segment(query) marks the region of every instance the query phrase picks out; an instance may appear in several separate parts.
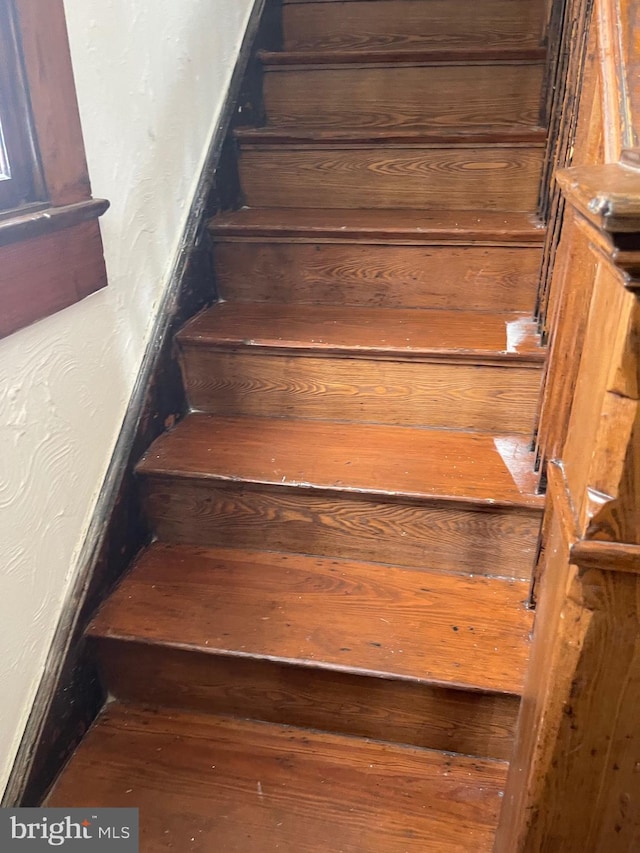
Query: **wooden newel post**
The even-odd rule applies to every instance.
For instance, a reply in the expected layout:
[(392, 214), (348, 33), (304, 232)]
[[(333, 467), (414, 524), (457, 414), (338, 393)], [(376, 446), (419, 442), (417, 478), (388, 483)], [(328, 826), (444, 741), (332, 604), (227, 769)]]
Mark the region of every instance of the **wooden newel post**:
[[(572, 354), (578, 363), (573, 392), (558, 417), (565, 419), (564, 429), (556, 430), (547, 467), (549, 496), (537, 582), (537, 609), (532, 655), (496, 848), (497, 853), (621, 853), (640, 849), (640, 170), (640, 151), (625, 151), (619, 163), (567, 169), (557, 175), (570, 213), (569, 225), (574, 231), (557, 313), (558, 323), (574, 324), (575, 287), (587, 288), (588, 298), (580, 326), (580, 345)], [(547, 375), (547, 393), (558, 395), (573, 340), (564, 328), (555, 330), (563, 344), (553, 355)]]

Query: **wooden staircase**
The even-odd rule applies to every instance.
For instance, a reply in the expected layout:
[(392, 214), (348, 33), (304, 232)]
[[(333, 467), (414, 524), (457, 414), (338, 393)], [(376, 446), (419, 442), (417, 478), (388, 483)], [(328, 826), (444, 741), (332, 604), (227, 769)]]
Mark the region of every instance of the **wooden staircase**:
[(544, 233), (534, 218), (545, 140), (539, 119), (544, 58), (541, 42), (543, 3), (519, 0), (283, 0), (284, 50), (261, 53), (267, 125), (236, 130), (244, 208), (219, 213), (210, 224), (220, 302), (190, 321), (177, 338), (191, 413), (150, 447), (137, 469), (156, 538), (96, 615), (89, 630), (112, 700), (61, 775), (47, 804), (141, 807), (142, 851), (270, 851), (470, 851), (491, 850), (526, 668), (532, 619), (526, 607), (544, 500), (537, 493), (530, 443), (544, 358), (531, 317)]

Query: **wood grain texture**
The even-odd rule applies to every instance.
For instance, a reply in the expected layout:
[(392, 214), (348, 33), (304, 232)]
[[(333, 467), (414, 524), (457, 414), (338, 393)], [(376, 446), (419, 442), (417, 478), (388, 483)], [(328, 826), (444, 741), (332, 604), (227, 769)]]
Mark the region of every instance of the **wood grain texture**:
[(319, 150), (296, 148), (243, 147), (240, 163), (240, 176), (246, 203), (254, 207), (401, 208), (518, 210), (534, 212), (536, 205), (542, 158), (541, 148), (471, 147), (380, 150), (375, 148)]
[(228, 482), (276, 486), (334, 494), (374, 495), (432, 501), (450, 501), (460, 505), (514, 508), (541, 509), (545, 501), (535, 493), (536, 480), (528, 441), (519, 436), (439, 431), (397, 427), (259, 418), (226, 418), (191, 413), (176, 427), (156, 440), (137, 467), (138, 473), (147, 477), (164, 476), (208, 481), (213, 485)]
[(291, 355), (244, 352), (222, 352), (201, 347), (183, 346), (183, 376), (190, 404), (193, 410), (233, 416), (290, 417), (486, 431), (511, 432), (531, 436), (537, 407), (541, 375), (539, 371), (512, 365), (503, 367), (457, 364), (396, 362), (362, 358), (314, 357), (299, 351)]
[(475, 311), (499, 311), (532, 312), (541, 254), (537, 247), (436, 246), (432, 247), (361, 245), (349, 243), (247, 242), (241, 243), (217, 242), (214, 247), (216, 278), (220, 298), (233, 301), (392, 308), (455, 309), (461, 307)]
[(389, 358), (400, 360), (469, 361), (474, 364), (491, 363), (502, 365), (510, 362), (537, 366), (544, 360), (535, 325), (526, 315), (499, 313), (475, 313), (460, 311), (427, 311), (354, 308), (349, 312), (330, 306), (313, 306), (220, 303), (193, 319), (178, 335), (179, 342), (194, 347), (233, 350), (242, 347), (253, 351), (288, 352), (300, 351), (317, 354)]
[(246, 208), (220, 213), (210, 221), (210, 233), (217, 239), (256, 239), (260, 238), (313, 241), (363, 242), (369, 244), (439, 245), (443, 243), (461, 245), (544, 245), (545, 228), (533, 215), (519, 211), (461, 210), (394, 210), (392, 217), (386, 210), (304, 209), (258, 209)]
[(512, 46), (523, 47), (538, 46), (542, 26), (543, 4), (537, 0), (485, 0), (481, 3), (465, 0), (382, 0), (364, 8), (361, 2), (323, 2), (283, 3), (284, 47), (288, 50), (362, 49), (367, 51), (392, 49), (471, 46), (501, 47)]
[(100, 637), (90, 642), (99, 660), (103, 678), (112, 694), (123, 702), (163, 707), (176, 707), (208, 714), (222, 714), (364, 737), (465, 754), (505, 760), (510, 759), (520, 700), (517, 695), (473, 692), (408, 680), (376, 678), (324, 668), (310, 669), (289, 664), (246, 657), (223, 657), (193, 650), (111, 639)]
[(94, 636), (192, 649), (215, 656), (251, 658), (386, 678), (400, 678), (478, 691), (518, 694), (522, 687), (532, 616), (524, 609), (528, 584), (505, 580), (440, 574), (351, 561), (329, 560), (298, 555), (229, 549), (207, 550), (156, 545), (147, 551), (95, 617), (88, 631)]
[(68, 306), (106, 286), (107, 282), (99, 224), (94, 220), (70, 228), (26, 240), (0, 248), (0, 286), (3, 296), (3, 309), (0, 321), (0, 338)]
[(272, 71), (265, 73), (264, 90), (268, 124), (275, 127), (358, 128), (378, 129), (455, 128), (486, 125), (489, 116), (492, 126), (520, 124), (529, 126), (538, 124), (543, 65), (539, 64), (489, 64), (470, 66), (382, 67), (360, 68), (354, 67)]
[(310, 851), (331, 847), (347, 853), (417, 851), (442, 851), (444, 844), (449, 853), (490, 852), (505, 774), (505, 764), (288, 728), (192, 714), (156, 713), (116, 705), (109, 708), (79, 749), (46, 802), (50, 806), (136, 806), (141, 809), (142, 849), (147, 853), (171, 849), (188, 850), (196, 837), (204, 849), (234, 850), (240, 853), (283, 850)]
[(249, 487), (240, 483), (214, 483), (204, 480), (179, 479), (168, 476), (155, 476), (142, 484), (146, 509), (156, 533), (163, 541), (198, 545), (265, 549), (384, 562), (391, 564), (449, 572), (461, 572), (527, 579), (531, 574), (540, 527), (540, 511), (509, 511), (434, 505), (419, 501), (378, 499), (354, 494), (334, 496), (281, 486)]

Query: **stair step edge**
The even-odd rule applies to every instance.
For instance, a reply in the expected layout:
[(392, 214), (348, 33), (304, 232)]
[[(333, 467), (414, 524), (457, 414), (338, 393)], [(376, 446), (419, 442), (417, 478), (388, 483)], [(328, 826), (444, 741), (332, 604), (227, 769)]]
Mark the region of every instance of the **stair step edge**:
[(538, 47), (470, 47), (462, 46), (457, 48), (421, 48), (377, 50), (359, 49), (331, 50), (259, 51), (258, 57), (267, 70), (272, 71), (301, 68), (352, 65), (383, 66), (391, 64), (425, 65), (522, 64), (544, 63), (547, 49)]
[(508, 247), (516, 245), (544, 246), (546, 227), (532, 216), (521, 212), (506, 215), (502, 212), (472, 211), (434, 211), (382, 210), (370, 211), (337, 209), (333, 211), (289, 208), (245, 208), (219, 213), (209, 221), (208, 228), (214, 240), (220, 242), (230, 238), (274, 240), (291, 239), (344, 242), (350, 241), (416, 245), (436, 244), (467, 245), (493, 244)]
[(97, 642), (103, 640), (138, 644), (204, 654), (213, 658), (246, 659), (257, 663), (274, 664), (312, 671), (314, 670), (332, 672), (364, 678), (373, 678), (386, 681), (405, 682), (423, 686), (454, 690), (486, 696), (507, 696), (522, 697), (523, 687), (500, 688), (480, 685), (460, 679), (452, 680), (424, 675), (411, 675), (395, 672), (390, 669), (370, 669), (355, 665), (343, 665), (319, 659), (292, 658), (284, 656), (199, 645), (182, 643), (178, 641), (150, 639), (138, 635), (111, 633), (91, 625), (87, 628), (86, 636)]
[[(404, 427), (259, 417), (222, 417), (200, 413), (191, 413), (169, 432), (156, 439), (136, 467), (137, 474), (147, 478), (166, 477), (214, 482), (219, 485), (327, 495), (356, 500), (374, 497), (387, 503), (407, 501), (478, 510), (482, 508), (541, 513), (546, 499), (529, 488), (538, 481), (529, 466), (528, 442), (522, 436), (423, 429)], [(418, 458), (422, 466), (429, 453), (434, 453), (431, 489), (411, 466)], [(322, 459), (309, 458), (308, 447), (328, 446), (331, 455)], [(375, 447), (382, 442), (386, 448), (383, 467), (372, 462)], [(439, 484), (433, 485), (443, 458), (455, 458), (462, 452), (465, 460), (442, 466)], [(465, 453), (479, 453), (483, 461), (483, 473), (475, 472), (474, 463)], [(492, 465), (500, 479), (487, 493), (486, 481), (493, 478), (486, 465)], [(268, 453), (252, 454), (249, 448), (259, 440)], [(406, 449), (412, 437), (414, 460)], [(455, 470), (456, 488), (452, 488), (451, 472)], [(222, 456), (216, 460), (214, 451), (220, 447)]]
[(293, 129), (274, 127), (248, 127), (235, 129), (234, 134), (245, 150), (255, 146), (266, 148), (276, 146), (291, 149), (298, 147), (323, 149), (330, 147), (411, 147), (422, 148), (498, 146), (509, 147), (546, 147), (546, 129), (526, 126), (513, 128), (484, 128), (461, 131), (434, 130), (417, 128), (413, 130), (377, 130), (369, 131), (360, 129), (338, 130), (319, 130), (315, 128), (303, 128)]

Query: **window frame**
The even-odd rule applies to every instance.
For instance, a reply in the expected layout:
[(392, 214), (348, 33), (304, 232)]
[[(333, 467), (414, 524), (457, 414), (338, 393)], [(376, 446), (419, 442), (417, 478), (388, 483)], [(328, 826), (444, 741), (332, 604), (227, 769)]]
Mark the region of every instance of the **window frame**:
[(98, 219), (109, 206), (107, 200), (92, 198), (71, 63), (63, 0), (47, 0), (45, 13), (41, 0), (11, 0), (14, 13), (13, 27), (20, 56), (20, 74), (30, 108), (29, 120), (23, 130), (29, 137), (33, 182), (30, 203), (0, 215), (0, 295), (3, 307), (0, 313), (0, 338), (78, 301), (105, 286), (107, 281)]

